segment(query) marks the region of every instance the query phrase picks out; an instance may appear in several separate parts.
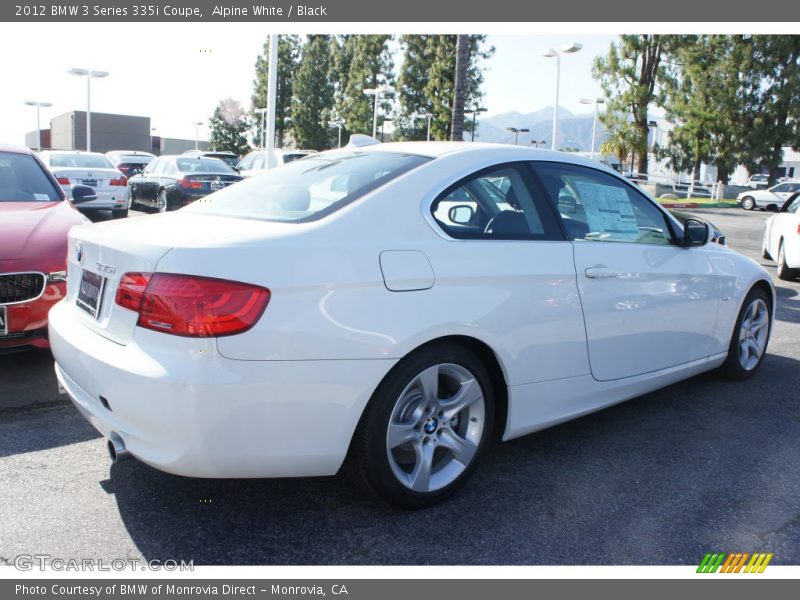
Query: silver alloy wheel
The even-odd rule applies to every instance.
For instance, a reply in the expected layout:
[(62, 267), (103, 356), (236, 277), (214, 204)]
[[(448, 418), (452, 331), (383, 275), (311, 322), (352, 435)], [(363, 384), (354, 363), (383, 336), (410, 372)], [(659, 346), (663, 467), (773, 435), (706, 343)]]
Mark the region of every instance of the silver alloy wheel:
[(163, 213), (167, 212), (167, 198), (165, 190), (161, 190), (158, 195), (157, 204), (158, 204), (157, 209), (159, 213)]
[(742, 201), (742, 208), (746, 210), (751, 210), (754, 208), (755, 204), (754, 199), (750, 197), (745, 197)]
[(766, 348), (769, 328), (769, 310), (764, 300), (760, 298), (755, 298), (748, 307), (740, 326), (739, 337), (739, 362), (744, 371), (750, 371), (757, 366)]
[(414, 377), (399, 396), (392, 411), (387, 431), (386, 442), (387, 457), (393, 474), (402, 485), (416, 492), (431, 492), (442, 489), (456, 480), (472, 462), (482, 439), (485, 422), (485, 401), (479, 382), (469, 370), (457, 364), (445, 363), (429, 367)]

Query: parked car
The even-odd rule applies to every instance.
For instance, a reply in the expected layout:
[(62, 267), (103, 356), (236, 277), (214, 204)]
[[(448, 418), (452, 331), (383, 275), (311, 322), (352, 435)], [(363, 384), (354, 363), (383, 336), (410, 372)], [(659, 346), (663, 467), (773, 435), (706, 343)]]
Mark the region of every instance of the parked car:
[(131, 206), (138, 205), (153, 209), (159, 212), (166, 212), (180, 208), (242, 179), (234, 170), (221, 160), (213, 158), (179, 155), (165, 155), (157, 158), (148, 164), (143, 172), (131, 178), (130, 183)]
[(800, 190), (800, 182), (796, 181), (787, 181), (778, 184), (768, 189), (744, 192), (737, 196), (737, 201), (744, 210), (752, 210), (755, 208), (764, 208), (770, 210), (776, 210), (783, 205), (788, 197)]
[[(67, 233), (71, 227), (88, 222), (67, 200), (63, 191), (54, 177), (34, 154), (26, 148), (0, 145), (0, 351), (27, 346), (48, 348), (47, 318), (50, 307), (65, 296)], [(75, 202), (90, 201), (94, 194), (92, 189), (77, 185), (73, 190)]]
[(111, 161), (117, 169), (129, 178), (143, 171), (146, 166), (155, 158), (155, 154), (139, 151), (114, 150), (106, 153), (106, 155)]
[(231, 167), (234, 168), (239, 164), (240, 157), (234, 153), (229, 151), (212, 151), (190, 150), (183, 153), (183, 155), (188, 156), (201, 157), (216, 158), (221, 160)]
[(100, 153), (77, 151), (53, 151), (39, 152), (40, 158), (55, 176), (69, 198), (75, 185), (80, 185), (94, 188), (97, 197), (94, 201), (81, 203), (78, 208), (83, 212), (101, 210), (111, 210), (114, 218), (123, 218), (127, 216), (129, 206), (128, 179), (114, 165), (108, 157)]
[(751, 188), (756, 189), (764, 189), (768, 187), (769, 181), (769, 174), (754, 174), (747, 180), (746, 185)]
[[(270, 168), (267, 164), (267, 150), (256, 150), (242, 158), (237, 167), (239, 173), (245, 177), (250, 177), (265, 171)], [(316, 153), (316, 151), (310, 150), (298, 150), (274, 149), (274, 163), (272, 167), (283, 165)]]
[(795, 280), (800, 274), (800, 192), (795, 192), (784, 203), (777, 213), (766, 220), (762, 245), (762, 254), (764, 258), (774, 259), (777, 264), (777, 273), (779, 278), (783, 280)]
[[(76, 228), (70, 236), (68, 298), (53, 309), (50, 328), (58, 378), (80, 412), (106, 437), (112, 458), (131, 456), (167, 472), (199, 477), (268, 477), (333, 475), (347, 458), (358, 478), (391, 503), (414, 508), (442, 500), (466, 481), (493, 434), (513, 439), (715, 368), (736, 379), (750, 378), (763, 362), (772, 323), (774, 292), (768, 273), (752, 260), (710, 240), (708, 225), (690, 218), (683, 225), (634, 184), (598, 163), (569, 154), (506, 145), (420, 142), (378, 145), (318, 153), (234, 185), (176, 213)], [(339, 196), (315, 195), (326, 181), (335, 181)]]

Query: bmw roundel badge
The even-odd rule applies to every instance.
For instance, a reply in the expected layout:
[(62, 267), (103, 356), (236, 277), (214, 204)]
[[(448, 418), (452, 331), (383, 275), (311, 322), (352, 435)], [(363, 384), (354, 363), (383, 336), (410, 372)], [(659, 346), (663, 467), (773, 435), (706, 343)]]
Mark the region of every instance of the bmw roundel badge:
[(76, 260), (79, 264), (80, 263), (82, 262), (83, 254), (83, 247), (81, 241), (76, 244), (75, 254)]

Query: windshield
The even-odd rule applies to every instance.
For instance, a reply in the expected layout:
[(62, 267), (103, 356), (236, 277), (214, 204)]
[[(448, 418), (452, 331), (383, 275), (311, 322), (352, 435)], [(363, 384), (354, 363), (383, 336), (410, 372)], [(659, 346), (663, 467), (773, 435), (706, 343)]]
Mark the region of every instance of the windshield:
[(333, 151), (307, 157), (251, 178), (206, 197), (203, 202), (197, 202), (184, 209), (193, 212), (203, 212), (227, 216), (297, 222), (317, 219), (333, 212), (408, 171), (430, 160), (422, 156), (385, 152), (367, 152)]
[(113, 164), (106, 156), (102, 155), (70, 154), (51, 154), (49, 160), (50, 167), (73, 168), (87, 168), (98, 169), (107, 168), (111, 169), (115, 168)]
[(33, 157), (24, 154), (4, 153), (0, 155), (0, 202), (11, 202), (15, 201), (26, 202), (47, 202), (60, 201), (62, 198), (50, 179)]
[(201, 157), (193, 158), (185, 158), (181, 157), (176, 159), (176, 166), (179, 171), (189, 173), (210, 173), (235, 174), (234, 170), (221, 160), (214, 158)]

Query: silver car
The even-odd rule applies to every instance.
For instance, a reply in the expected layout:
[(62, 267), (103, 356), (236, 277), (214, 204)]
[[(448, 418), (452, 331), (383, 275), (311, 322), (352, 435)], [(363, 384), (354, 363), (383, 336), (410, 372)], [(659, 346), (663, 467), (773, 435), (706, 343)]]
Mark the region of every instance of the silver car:
[(763, 208), (771, 210), (778, 210), (793, 193), (800, 191), (800, 181), (792, 181), (794, 180), (780, 183), (768, 189), (747, 191), (738, 195), (737, 202), (744, 210), (752, 210), (755, 208)]
[(127, 179), (114, 165), (108, 157), (100, 153), (76, 151), (42, 151), (39, 156), (54, 175), (67, 195), (70, 196), (73, 186), (81, 185), (90, 187), (95, 190), (98, 199), (80, 204), (79, 211), (103, 210), (111, 210), (114, 218), (127, 217), (130, 199)]

